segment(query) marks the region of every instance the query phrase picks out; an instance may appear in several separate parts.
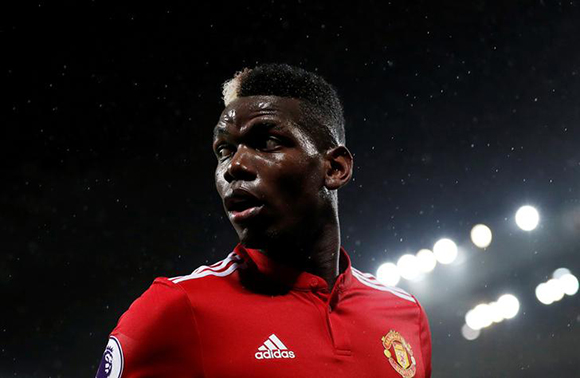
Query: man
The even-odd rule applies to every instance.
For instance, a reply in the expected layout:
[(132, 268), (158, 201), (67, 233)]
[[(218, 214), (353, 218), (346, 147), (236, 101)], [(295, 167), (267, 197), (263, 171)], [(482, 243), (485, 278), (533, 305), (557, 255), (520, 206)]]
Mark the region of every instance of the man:
[(286, 65), (263, 65), (239, 72), (224, 85), (225, 107), (214, 130), (213, 148), (217, 158), (215, 182), (226, 212), (239, 237), (239, 242), (225, 259), (210, 266), (201, 266), (188, 275), (172, 278), (158, 278), (120, 319), (109, 340), (97, 377), (108, 377), (429, 377), (431, 373), (431, 343), (427, 317), (415, 297), (397, 288), (384, 286), (372, 276), (352, 268), (348, 254), (341, 245), (338, 212), (337, 190), (348, 183), (352, 175), (353, 157), (345, 145), (343, 110), (335, 90), (319, 75)]

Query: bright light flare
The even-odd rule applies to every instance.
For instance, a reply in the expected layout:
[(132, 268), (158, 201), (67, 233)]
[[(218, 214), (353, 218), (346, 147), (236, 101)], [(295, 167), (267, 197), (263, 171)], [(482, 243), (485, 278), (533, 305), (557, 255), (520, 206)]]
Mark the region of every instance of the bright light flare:
[(488, 304), (484, 303), (477, 305), (474, 310), (479, 318), (479, 321), (482, 328), (488, 327), (489, 326), (493, 323), (493, 319), (492, 308)]
[(565, 274), (559, 278), (563, 291), (565, 294), (570, 296), (574, 295), (578, 292), (579, 288), (579, 282), (577, 278), (573, 275), (571, 274)]
[(394, 264), (389, 262), (383, 264), (378, 268), (376, 276), (379, 281), (384, 284), (388, 286), (393, 286), (397, 285), (400, 280), (400, 275), (397, 266)]
[(531, 206), (527, 205), (519, 208), (516, 213), (515, 218), (516, 223), (520, 229), (526, 231), (530, 231), (534, 230), (537, 226), (539, 222), (539, 214), (537, 210)]
[(465, 316), (466, 325), (474, 331), (478, 331), (484, 328), (488, 327), (494, 323), (498, 323), (506, 319), (510, 319), (516, 316), (520, 308), (519, 300), (513, 294), (503, 294), (496, 302), (486, 303), (482, 303), (467, 312)]
[(457, 245), (451, 240), (446, 238), (443, 238), (436, 242), (433, 248), (433, 251), (438, 262), (442, 264), (449, 264), (453, 262), (456, 258), (458, 253)]
[(400, 276), (408, 280), (413, 280), (419, 277), (420, 272), (418, 266), (418, 262), (416, 256), (409, 254), (405, 254), (398, 259), (397, 266)]
[(554, 303), (555, 302), (560, 300), (564, 297), (564, 293), (562, 285), (560, 281), (561, 280), (554, 279), (550, 279), (546, 284), (550, 293), (550, 295)]
[(477, 224), (472, 228), (470, 236), (472, 241), (477, 247), (482, 248), (487, 248), (490, 244), (492, 240), (492, 234), (491, 229), (487, 226), (483, 224)]
[(477, 331), (481, 329), (482, 328), (480, 318), (473, 308), (472, 310), (470, 310), (466, 313), (465, 318), (466, 325), (472, 329)]
[(427, 249), (423, 249), (418, 251), (416, 256), (419, 270), (424, 273), (431, 272), (435, 267), (437, 263), (437, 259), (432, 251)]
[(537, 298), (542, 304), (549, 305), (553, 303), (554, 302), (552, 298), (551, 293), (546, 283), (541, 283), (536, 287), (535, 292)]
[(474, 330), (479, 330), (486, 327), (490, 326), (493, 322), (493, 316), (491, 307), (487, 304), (483, 303), (478, 305), (467, 313), (465, 319), (468, 326)]
[(543, 304), (548, 305), (561, 300), (566, 295), (572, 296), (578, 292), (580, 284), (576, 276), (574, 276), (567, 268), (557, 268), (553, 274), (553, 278), (543, 283), (541, 283), (537, 286), (535, 291), (537, 299)]
[(465, 323), (462, 327), (461, 332), (464, 338), (470, 341), (477, 339), (481, 333), (480, 330), (475, 330), (470, 327), (466, 324)]
[(491, 308), (492, 318), (492, 319), (494, 323), (498, 323), (504, 320), (504, 312), (501, 306), (498, 302), (493, 302), (489, 304)]
[(554, 271), (552, 276), (556, 279), (560, 279), (563, 276), (571, 273), (569, 269), (565, 268), (561, 267), (563, 268), (559, 268)]
[(514, 295), (510, 294), (504, 294), (498, 299), (497, 303), (502, 315), (506, 319), (510, 319), (516, 316), (520, 308), (520, 304), (518, 299)]

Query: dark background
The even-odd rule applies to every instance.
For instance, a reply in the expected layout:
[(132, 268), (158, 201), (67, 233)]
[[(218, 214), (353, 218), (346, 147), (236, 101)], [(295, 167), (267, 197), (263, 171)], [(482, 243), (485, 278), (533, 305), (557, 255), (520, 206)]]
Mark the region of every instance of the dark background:
[[(399, 284), (419, 298), (429, 314), (432, 329), (434, 377), (580, 377), (580, 303), (577, 295), (545, 307), (534, 296), (535, 285), (547, 280), (555, 268), (563, 266), (580, 276), (580, 10), (576, 2), (536, 1), (365, 1), (346, 4), (272, 1), (252, 4), (218, 2), (114, 6), (98, 1), (81, 1), (66, 6), (42, 1), (0, 11), (2, 113), (0, 141), (0, 292), (3, 304), (0, 313), (0, 377), (75, 377), (94, 376), (110, 331), (133, 300), (158, 276), (176, 276), (227, 256), (237, 241), (214, 187), (211, 132), (222, 109), (220, 84), (244, 67), (266, 62), (285, 62), (316, 71), (333, 83), (344, 101), (347, 124), (347, 144), (355, 156), (354, 180), (339, 193), (343, 242), (357, 268), (374, 274), (379, 264), (433, 245), (443, 235), (458, 242), (463, 264), (437, 267), (423, 282)], [(507, 291), (518, 296), (521, 306), (518, 316), (486, 329), (475, 341), (465, 341), (460, 332), (466, 312), (480, 302), (490, 302)], [(512, 219), (517, 208), (525, 204), (535, 205), (542, 215), (539, 228), (529, 233), (519, 230)], [(483, 252), (469, 242), (470, 227), (483, 221), (495, 232), (492, 245)]]

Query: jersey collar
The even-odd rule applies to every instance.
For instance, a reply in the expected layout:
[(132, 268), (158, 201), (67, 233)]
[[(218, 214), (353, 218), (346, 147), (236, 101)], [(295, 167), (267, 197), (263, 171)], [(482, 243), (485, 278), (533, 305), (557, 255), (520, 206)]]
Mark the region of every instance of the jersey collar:
[[(292, 289), (298, 290), (317, 291), (328, 291), (328, 286), (325, 280), (319, 276), (292, 268), (275, 261), (256, 249), (247, 248), (238, 243), (234, 249), (234, 252), (245, 260), (249, 269), (256, 270), (267, 278)], [(351, 261), (345, 249), (341, 245), (340, 250), (339, 265), (340, 273), (337, 279), (333, 290), (343, 291), (349, 287), (352, 281), (352, 272)]]

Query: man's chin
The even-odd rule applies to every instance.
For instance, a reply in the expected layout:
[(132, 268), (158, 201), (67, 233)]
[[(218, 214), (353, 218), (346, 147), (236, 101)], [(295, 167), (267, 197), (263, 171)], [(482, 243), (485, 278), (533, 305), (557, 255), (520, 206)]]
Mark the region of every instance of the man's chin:
[(239, 236), (239, 242), (246, 248), (257, 249), (261, 249), (265, 248), (266, 245), (265, 240), (263, 236), (254, 235), (250, 234), (243, 234)]
[(268, 247), (276, 243), (276, 241), (280, 236), (277, 232), (273, 232), (264, 228), (246, 228), (238, 232), (239, 241), (244, 247), (254, 249), (268, 249)]

